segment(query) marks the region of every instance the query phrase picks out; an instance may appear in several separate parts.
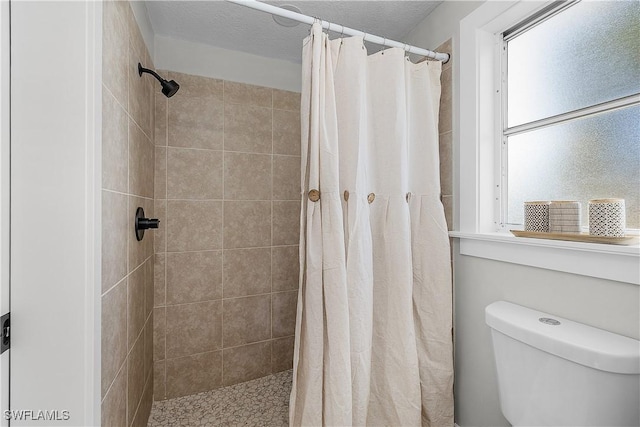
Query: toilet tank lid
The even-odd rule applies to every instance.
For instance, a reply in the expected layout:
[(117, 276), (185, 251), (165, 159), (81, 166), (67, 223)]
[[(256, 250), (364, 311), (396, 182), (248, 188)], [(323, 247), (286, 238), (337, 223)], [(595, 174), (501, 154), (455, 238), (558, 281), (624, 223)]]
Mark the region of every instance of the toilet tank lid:
[(485, 310), (485, 318), (488, 326), (512, 338), (541, 350), (586, 366), (609, 372), (625, 374), (640, 374), (640, 341), (566, 319), (550, 314), (534, 310), (515, 304), (503, 301), (498, 301), (487, 306)]

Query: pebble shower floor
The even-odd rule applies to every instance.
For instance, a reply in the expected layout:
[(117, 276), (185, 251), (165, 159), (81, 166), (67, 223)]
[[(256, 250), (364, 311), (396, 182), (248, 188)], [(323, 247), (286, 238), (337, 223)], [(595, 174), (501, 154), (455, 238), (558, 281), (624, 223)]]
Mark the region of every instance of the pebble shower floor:
[(202, 426), (288, 426), (288, 417), (289, 397), (291, 389), (292, 371), (289, 370), (247, 382), (193, 395), (154, 402), (147, 427)]

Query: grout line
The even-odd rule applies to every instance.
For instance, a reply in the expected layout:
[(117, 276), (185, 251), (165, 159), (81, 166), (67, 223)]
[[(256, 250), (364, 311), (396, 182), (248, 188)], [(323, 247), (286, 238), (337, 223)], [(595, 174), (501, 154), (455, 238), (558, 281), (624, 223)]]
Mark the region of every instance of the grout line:
[(124, 281), (128, 278), (129, 274), (125, 274), (125, 276), (123, 277), (113, 285), (111, 286), (105, 291), (101, 294), (101, 298), (103, 298), (114, 289), (118, 286)]
[(142, 196), (136, 194), (130, 193), (126, 193), (115, 190), (108, 189), (106, 188), (102, 188), (102, 191), (110, 192), (110, 193), (122, 195), (130, 197), (134, 197), (142, 199), (148, 201), (154, 201), (154, 198), (150, 197)]
[[(279, 200), (263, 199), (254, 200), (248, 199), (226, 199), (222, 198), (218, 199), (193, 199), (173, 198), (168, 199), (155, 199), (158, 200), (176, 201), (183, 202), (274, 202), (278, 203), (293, 202), (300, 202), (300, 200), (292, 199)], [(154, 200), (152, 199), (146, 199), (149, 200)]]
[[(105, 392), (104, 397), (101, 398), (101, 405), (103, 404), (106, 399), (114, 384), (118, 376), (122, 371), (127, 363), (127, 359), (126, 355), (121, 364), (109, 386)], [(125, 380), (126, 382), (126, 377)]]
[[(273, 247), (274, 241), (273, 237), (274, 231), (274, 190), (275, 192), (274, 183), (274, 163), (275, 161), (274, 152), (274, 94), (272, 90), (271, 121), (271, 200), (270, 237), (270, 247), (271, 245), (270, 254), (271, 258), (270, 267), (270, 319), (269, 336), (273, 339), (273, 277)], [(270, 370), (271, 373), (273, 369), (273, 345), (271, 345)]]
[(163, 359), (162, 361), (171, 361), (205, 354), (210, 353), (222, 352), (224, 354), (224, 350), (231, 350), (254, 345), (268, 343), (276, 340), (285, 339), (289, 339), (295, 337), (295, 335), (288, 335), (286, 336), (278, 337), (247, 343), (245, 343), (238, 345), (206, 351), (194, 353), (182, 356), (175, 357)]
[[(168, 288), (167, 271), (167, 258), (168, 234), (169, 217), (168, 213), (169, 209), (167, 200), (168, 192), (169, 159), (168, 161), (169, 149), (169, 110), (170, 106), (167, 98), (162, 102), (165, 102), (165, 141), (167, 149), (165, 151), (165, 174), (164, 178), (165, 182), (165, 200), (164, 207), (166, 224), (164, 230), (164, 264), (163, 268), (164, 282), (164, 324), (162, 328), (162, 333), (164, 341), (164, 349), (163, 360), (166, 360), (167, 350), (167, 312), (166, 305)], [(162, 399), (166, 399), (167, 381), (167, 364), (165, 361), (164, 368), (162, 390), (163, 390)]]
[[(222, 100), (223, 104), (222, 113), (222, 146), (223, 150), (222, 157), (222, 194), (221, 223), (222, 232), (221, 241), (221, 256), (223, 264), (222, 295), (224, 297), (225, 288), (224, 273), (224, 265), (225, 229), (224, 223), (225, 215), (225, 203), (224, 203), (226, 191), (225, 169), (226, 147), (226, 106), (227, 102), (226, 95), (226, 81), (223, 79), (223, 93)], [(224, 328), (225, 324), (224, 313), (224, 299), (221, 302), (221, 312), (220, 316), (221, 330), (220, 342), (221, 348), (224, 348)], [(224, 353), (221, 353), (221, 382), (224, 383), (225, 374), (224, 365)]]
[[(231, 150), (223, 148), (220, 149), (215, 149), (196, 147), (188, 147), (167, 145), (165, 146), (160, 145), (156, 145), (156, 147), (164, 147), (169, 149), (178, 150), (208, 151), (213, 152), (237, 154), (269, 155), (272, 154), (276, 156), (287, 157), (299, 158), (302, 156), (299, 154), (293, 154), (279, 153), (271, 152), (244, 151), (236, 150)], [(224, 139), (224, 130), (223, 131), (223, 141)], [(223, 146), (224, 148), (224, 140), (223, 142)], [(273, 129), (273, 123), (272, 126)]]
[(290, 289), (284, 290), (279, 290), (271, 292), (266, 292), (262, 293), (231, 297), (227, 297), (197, 301), (187, 302), (183, 302), (167, 304), (154, 307), (154, 308), (160, 308), (177, 307), (198, 304), (214, 302), (222, 302), (226, 300), (233, 300), (245, 298), (250, 298), (264, 296), (271, 296), (277, 294), (282, 294), (287, 293), (298, 292), (298, 288), (294, 288)]
[[(297, 244), (282, 244), (270, 246), (264, 246), (242, 247), (230, 247), (224, 248), (225, 251), (257, 250), (261, 249), (282, 248), (297, 247), (300, 245), (296, 243)], [(190, 250), (183, 250), (163, 252), (155, 253), (158, 254), (163, 254), (161, 253), (170, 254), (189, 253), (212, 252), (219, 252), (224, 249), (221, 247), (216, 249)]]

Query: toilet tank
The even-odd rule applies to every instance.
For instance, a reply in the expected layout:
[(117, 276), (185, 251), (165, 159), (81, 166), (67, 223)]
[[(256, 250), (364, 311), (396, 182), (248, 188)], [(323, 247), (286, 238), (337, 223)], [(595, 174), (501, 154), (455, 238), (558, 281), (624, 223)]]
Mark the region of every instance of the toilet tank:
[(486, 323), (491, 328), (501, 408), (506, 419), (515, 426), (640, 426), (640, 341), (500, 300), (485, 307)]

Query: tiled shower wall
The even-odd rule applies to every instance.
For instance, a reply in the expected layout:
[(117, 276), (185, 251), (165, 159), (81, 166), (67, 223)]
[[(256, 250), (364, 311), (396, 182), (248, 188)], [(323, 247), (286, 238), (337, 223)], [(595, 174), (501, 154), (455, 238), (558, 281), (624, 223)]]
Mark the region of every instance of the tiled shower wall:
[(162, 221), (155, 238), (154, 345), (154, 398), (158, 400), (191, 394), (249, 380), (291, 368), (297, 294), (300, 191), (300, 94), (172, 72), (161, 72), (181, 84), (178, 93), (168, 100), (158, 93), (155, 99), (155, 214)]
[(101, 328), (102, 350), (102, 414), (102, 426), (146, 426), (152, 403), (152, 375), (153, 233), (148, 233), (142, 242), (137, 242), (132, 228), (136, 207), (142, 206), (148, 216), (153, 216), (154, 142), (153, 92), (157, 89), (156, 82), (147, 76), (139, 77), (137, 73), (138, 61), (149, 67), (153, 67), (128, 1), (103, 2), (103, 12), (102, 159), (102, 323)]
[[(453, 108), (452, 97), (452, 63), (453, 59), (451, 59), (445, 64), (443, 64), (441, 78), (441, 94), (439, 120), (439, 144), (440, 166), (441, 197), (449, 230), (453, 230), (453, 186), (452, 182), (453, 176), (452, 132), (452, 112)], [(452, 44), (452, 40), (450, 39), (435, 49), (435, 51), (449, 53), (453, 58)]]

